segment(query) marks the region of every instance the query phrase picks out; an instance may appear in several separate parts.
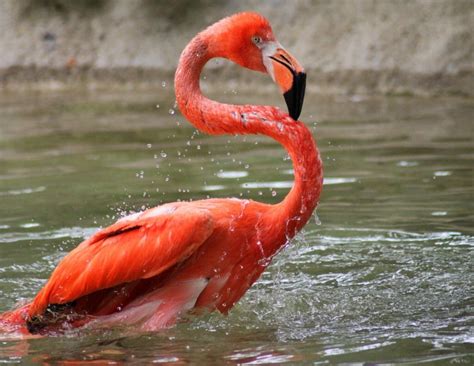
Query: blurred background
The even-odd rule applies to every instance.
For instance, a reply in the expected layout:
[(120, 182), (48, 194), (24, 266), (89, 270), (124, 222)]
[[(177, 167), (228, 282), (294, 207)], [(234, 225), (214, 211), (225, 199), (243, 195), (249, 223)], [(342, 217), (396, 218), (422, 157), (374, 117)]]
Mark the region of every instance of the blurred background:
[[(161, 82), (162, 73), (169, 74), (174, 72), (180, 52), (195, 33), (224, 16), (243, 10), (255, 10), (268, 17), (280, 42), (298, 57), (308, 70), (311, 77), (310, 88), (321, 93), (375, 93), (405, 95), (473, 95), (473, 35), (474, 13), (472, 0), (358, 1), (320, 1), (302, 0), (290, 1), (276, 0), (268, 1), (246, 0), (208, 1), (176, 0), (172, 2), (153, 0), (7, 0), (0, 2), (0, 88), (14, 88), (25, 85), (48, 88), (69, 86), (80, 83), (89, 86), (97, 83), (122, 84), (155, 84)], [(235, 76), (235, 71), (228, 71), (223, 75), (219, 75), (219, 80), (227, 80)], [(210, 66), (221, 72), (225, 65), (218, 63)]]
[[(131, 329), (79, 330), (62, 337), (23, 340), (0, 333), (0, 364), (26, 364), (140, 364), (163, 363), (216, 365), (295, 364), (424, 365), (473, 364), (473, 335), (474, 161), (473, 36), (474, 0), (242, 1), (60, 0), (4, 0), (0, 2), (0, 313), (34, 297), (62, 257), (84, 239), (124, 215), (171, 201), (227, 196), (273, 203), (281, 201), (293, 184), (292, 164), (282, 146), (265, 136), (209, 136), (195, 130), (177, 110), (172, 80), (181, 50), (197, 32), (223, 17), (242, 10), (259, 11), (269, 19), (280, 42), (308, 69), (307, 91), (301, 119), (310, 128), (318, 144), (324, 164), (324, 188), (317, 211), (299, 235), (275, 259), (262, 276), (226, 317), (216, 314), (194, 317), (174, 328), (155, 333), (140, 333)], [(286, 110), (282, 95), (268, 76), (251, 72), (221, 60), (211, 60), (201, 76), (201, 86), (208, 97), (222, 102), (276, 105)]]

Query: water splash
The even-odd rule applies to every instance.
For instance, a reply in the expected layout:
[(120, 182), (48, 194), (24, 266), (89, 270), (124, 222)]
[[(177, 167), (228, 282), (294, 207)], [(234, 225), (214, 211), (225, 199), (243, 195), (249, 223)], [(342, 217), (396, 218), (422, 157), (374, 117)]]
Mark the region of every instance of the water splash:
[(316, 209), (315, 209), (312, 215), (313, 217), (313, 221), (316, 225), (320, 226), (322, 224), (320, 219), (317, 213)]

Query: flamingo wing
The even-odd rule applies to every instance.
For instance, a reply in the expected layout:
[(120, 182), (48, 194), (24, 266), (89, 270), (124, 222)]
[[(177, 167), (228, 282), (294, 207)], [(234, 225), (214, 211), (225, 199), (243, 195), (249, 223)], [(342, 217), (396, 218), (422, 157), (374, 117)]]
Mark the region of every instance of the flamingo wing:
[(133, 219), (120, 220), (111, 226), (98, 232), (73, 250), (60, 262), (47, 283), (38, 294), (31, 304), (28, 314), (30, 318), (42, 314), (49, 304), (64, 304), (99, 290), (140, 279), (150, 278), (157, 275), (188, 257), (209, 238), (213, 231), (215, 226), (213, 219), (208, 210), (186, 206), (163, 211), (158, 208), (147, 211)]

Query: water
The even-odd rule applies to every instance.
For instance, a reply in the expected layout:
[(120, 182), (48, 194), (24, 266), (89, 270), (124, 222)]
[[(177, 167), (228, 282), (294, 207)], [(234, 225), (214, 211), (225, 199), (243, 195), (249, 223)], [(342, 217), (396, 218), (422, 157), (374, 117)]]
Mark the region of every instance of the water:
[[(318, 364), (326, 363), (417, 364), (472, 363), (474, 338), (473, 315), (473, 139), (472, 120), (474, 105), (470, 99), (365, 98), (324, 98), (308, 95), (302, 117), (314, 131), (325, 163), (325, 187), (317, 213), (304, 230), (275, 260), (258, 282), (226, 318), (218, 314), (192, 318), (174, 328), (156, 333), (138, 333), (129, 329), (115, 329), (105, 332), (79, 330), (61, 337), (24, 340), (6, 338), (0, 339), (0, 362), (29, 364), (71, 361), (150, 363), (250, 364)], [(175, 200), (236, 196), (271, 202), (282, 200), (292, 182), (291, 163), (279, 145), (264, 137), (212, 137), (195, 132), (174, 109), (172, 90), (161, 89), (154, 92), (121, 92), (3, 93), (0, 100), (0, 312), (33, 297), (60, 259), (82, 239), (128, 212)], [(275, 93), (251, 95), (216, 91), (212, 96), (235, 102), (281, 103)]]

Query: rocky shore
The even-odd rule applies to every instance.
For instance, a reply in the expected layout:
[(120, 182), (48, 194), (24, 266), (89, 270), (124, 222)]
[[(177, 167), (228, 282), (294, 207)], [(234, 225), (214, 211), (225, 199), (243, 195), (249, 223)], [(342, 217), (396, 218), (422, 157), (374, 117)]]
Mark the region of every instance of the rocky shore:
[[(327, 94), (452, 95), (470, 96), (474, 95), (474, 33), (474, 2), (467, 0), (361, 1), (257, 0), (197, 1), (187, 0), (163, 1), (141, 0), (4, 0), (0, 4), (0, 90), (28, 88), (48, 89), (84, 87), (153, 87), (164, 81), (171, 82), (180, 52), (191, 37), (207, 25), (227, 15), (244, 10), (258, 11), (268, 17), (279, 39), (305, 66), (310, 76), (309, 89), (315, 92)], [(240, 83), (244, 86), (256, 84), (254, 75), (240, 70), (226, 62), (211, 62), (205, 71), (209, 82)]]

